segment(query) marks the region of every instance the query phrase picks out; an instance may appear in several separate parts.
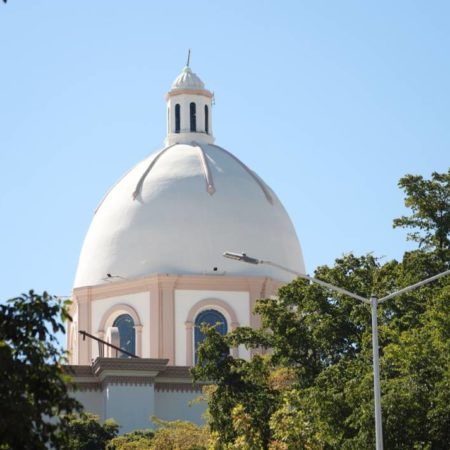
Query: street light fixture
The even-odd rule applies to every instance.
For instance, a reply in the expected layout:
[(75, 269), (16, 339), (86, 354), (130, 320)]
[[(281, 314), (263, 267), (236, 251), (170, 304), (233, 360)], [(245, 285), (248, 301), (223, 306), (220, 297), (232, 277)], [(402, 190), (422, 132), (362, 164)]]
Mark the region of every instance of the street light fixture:
[(442, 277), (450, 274), (450, 270), (448, 270), (414, 284), (378, 299), (376, 296), (372, 296), (368, 299), (326, 282), (275, 263), (271, 261), (250, 257), (244, 253), (230, 252), (228, 251), (223, 253), (224, 257), (235, 260), (252, 264), (261, 264), (268, 265), (310, 281), (310, 282), (318, 284), (331, 290), (351, 297), (371, 306), (372, 338), (373, 362), (374, 390), (375, 432), (376, 430), (376, 450), (383, 450), (382, 414), (381, 409), (381, 398), (379, 368), (379, 353), (378, 334), (377, 313), (378, 305), (389, 299), (413, 290), (438, 279)]

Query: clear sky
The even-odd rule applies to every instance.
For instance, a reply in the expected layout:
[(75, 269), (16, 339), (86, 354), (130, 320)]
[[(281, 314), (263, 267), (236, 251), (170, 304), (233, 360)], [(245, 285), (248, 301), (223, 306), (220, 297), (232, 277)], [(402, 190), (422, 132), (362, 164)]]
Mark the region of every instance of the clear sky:
[(402, 193), (397, 187), (398, 179), (406, 173), (430, 175), (432, 171), (446, 171), (450, 164), (450, 89), (450, 1), (297, 1), (229, 0), (225, 1), (9, 0), (7, 4), (0, 3), (0, 213), (0, 299), (5, 299), (32, 288), (69, 296), (80, 249), (95, 208), (107, 189), (129, 168), (162, 145), (166, 127), (165, 94), (185, 63), (188, 48), (192, 49), (191, 67), (215, 93), (214, 124), (215, 142), (229, 150), (259, 174), (281, 198), (296, 227), (309, 272), (349, 251), (399, 258), (408, 247), (403, 230), (392, 230), (392, 219), (405, 213)]

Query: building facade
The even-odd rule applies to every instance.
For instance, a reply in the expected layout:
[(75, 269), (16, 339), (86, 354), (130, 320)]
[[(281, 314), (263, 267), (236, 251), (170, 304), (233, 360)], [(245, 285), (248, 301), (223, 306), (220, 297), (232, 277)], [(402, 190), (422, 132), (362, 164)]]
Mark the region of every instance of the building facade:
[[(197, 347), (203, 338), (199, 325), (203, 323), (216, 324), (220, 332), (225, 333), (239, 326), (259, 327), (259, 319), (253, 312), (256, 299), (272, 296), (283, 283), (290, 281), (286, 274), (274, 267), (244, 264), (222, 258), (225, 251), (241, 251), (304, 272), (302, 252), (293, 226), (281, 202), (263, 180), (230, 152), (215, 144), (212, 129), (213, 95), (189, 67), (185, 67), (167, 94), (167, 132), (165, 147), (139, 163), (112, 187), (98, 206), (83, 244), (74, 285), (72, 311), (73, 322), (69, 325), (67, 341), (71, 368), (81, 389), (77, 394), (89, 410), (97, 413), (103, 418), (112, 417), (121, 422), (113, 405), (131, 405), (135, 398), (146, 399), (141, 415), (148, 425), (148, 411), (164, 419), (185, 418), (198, 421), (199, 417), (184, 412), (178, 404), (197, 394), (199, 386), (193, 386), (187, 369), (195, 364)], [(128, 359), (109, 350), (105, 353), (95, 340), (83, 337), (79, 331), (87, 332), (138, 356), (140, 360)], [(230, 350), (235, 357), (251, 358), (251, 350), (241, 347)], [(146, 426), (135, 421), (125, 429)], [(172, 418), (169, 405), (181, 414)], [(122, 391), (112, 394), (121, 385)]]

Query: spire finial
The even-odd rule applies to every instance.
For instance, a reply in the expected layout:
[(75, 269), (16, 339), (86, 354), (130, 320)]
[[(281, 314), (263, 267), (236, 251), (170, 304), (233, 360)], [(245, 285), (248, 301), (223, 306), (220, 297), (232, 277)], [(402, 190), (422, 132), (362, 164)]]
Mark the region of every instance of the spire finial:
[(191, 51), (192, 50), (188, 49), (188, 54), (186, 66), (189, 67), (190, 61), (190, 57)]

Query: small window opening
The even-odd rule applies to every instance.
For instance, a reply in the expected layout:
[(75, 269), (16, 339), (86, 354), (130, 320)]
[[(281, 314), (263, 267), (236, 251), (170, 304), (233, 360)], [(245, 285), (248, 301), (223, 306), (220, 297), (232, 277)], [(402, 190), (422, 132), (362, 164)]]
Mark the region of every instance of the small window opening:
[(177, 104), (175, 106), (175, 133), (180, 133), (180, 106), (181, 105)]
[(205, 130), (206, 134), (209, 134), (209, 110), (208, 105), (205, 105), (204, 109), (205, 117)]
[(196, 132), (196, 105), (193, 101), (191, 104), (190, 102), (190, 131), (192, 132)]
[(204, 341), (206, 337), (201, 329), (202, 325), (207, 325), (216, 327), (217, 332), (223, 335), (227, 334), (228, 329), (226, 320), (224, 316), (219, 312), (215, 310), (211, 309), (210, 310), (202, 311), (197, 317), (195, 321), (195, 333), (194, 337), (195, 347), (195, 363), (197, 363), (197, 354), (198, 346)]
[[(118, 328), (120, 341), (120, 348), (125, 350), (130, 353), (135, 354), (135, 335), (134, 322), (131, 316), (127, 314), (122, 314), (115, 319), (113, 326)], [(128, 358), (130, 357), (122, 352), (119, 356), (121, 358)]]

